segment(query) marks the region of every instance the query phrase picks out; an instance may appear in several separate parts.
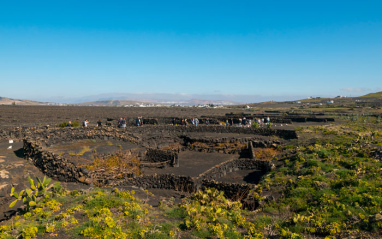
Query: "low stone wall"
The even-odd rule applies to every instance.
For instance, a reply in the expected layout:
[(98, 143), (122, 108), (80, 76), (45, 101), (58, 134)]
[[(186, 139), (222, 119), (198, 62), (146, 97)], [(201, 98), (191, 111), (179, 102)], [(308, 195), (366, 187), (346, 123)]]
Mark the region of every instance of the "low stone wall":
[(88, 139), (111, 140), (119, 140), (127, 142), (138, 143), (139, 139), (126, 130), (120, 129), (113, 127), (74, 127), (61, 128), (55, 127), (52, 128), (48, 127), (14, 127), (10, 128), (4, 128), (0, 129), (0, 139), (18, 139), (22, 140), (26, 137), (33, 139), (49, 147), (51, 145), (58, 143), (67, 142), (71, 142), (77, 140)]
[(2, 127), (4, 128), (0, 128), (0, 140), (18, 139), (21, 140), (26, 136), (32, 133), (34, 129), (39, 129), (36, 127), (29, 128), (25, 127)]
[(75, 127), (62, 128), (54, 127), (22, 127), (0, 128), (0, 139), (22, 139), (27, 136), (48, 144), (56, 144), (57, 142), (70, 141), (84, 139), (119, 140), (139, 143), (139, 139), (133, 133), (149, 133), (153, 134), (165, 131), (177, 134), (183, 134), (187, 132), (196, 132), (201, 133), (205, 132), (216, 133), (230, 133), (269, 136), (275, 136), (287, 139), (294, 139), (298, 138), (297, 133), (293, 130), (260, 128), (234, 127), (230, 127), (211, 125), (209, 126), (201, 125), (197, 127), (189, 126), (157, 125), (159, 126), (150, 125), (146, 125), (142, 127), (129, 127), (125, 129), (120, 129), (112, 126), (110, 127)]
[[(152, 118), (143, 118), (143, 125), (149, 124), (152, 125), (158, 125), (159, 123), (158, 119)], [(136, 125), (136, 119), (134, 122), (134, 125)]]
[(40, 132), (36, 132), (35, 136), (39, 137), (39, 139), (46, 143), (47, 147), (48, 146), (55, 144), (59, 142), (69, 142), (77, 140), (87, 139), (104, 140), (116, 140), (135, 143), (138, 143), (139, 140), (133, 135), (125, 130), (121, 129), (117, 129), (112, 127), (111, 128), (103, 127), (105, 128), (97, 127), (92, 127), (86, 128), (80, 127), (82, 128), (55, 128), (47, 130)]
[(151, 148), (147, 150), (145, 160), (146, 161), (153, 163), (163, 163), (165, 162), (171, 165), (172, 166), (178, 167), (179, 165), (179, 161), (178, 152), (176, 152), (169, 150), (151, 149)]
[(328, 121), (333, 122), (335, 121), (334, 118), (324, 118), (308, 117), (309, 116), (305, 117), (300, 116), (292, 117), (288, 116), (287, 119), (289, 119), (294, 122), (330, 122)]
[(213, 153), (236, 154), (241, 154), (244, 149), (245, 151), (247, 142), (252, 139), (246, 138), (226, 138), (228, 137), (220, 138), (216, 138), (196, 137), (192, 137), (183, 135), (179, 137), (183, 138), (183, 145), (189, 150), (200, 152)]
[(288, 124), (292, 124), (292, 120), (284, 118), (273, 117), (272, 119), (271, 117), (271, 123), (275, 123)]
[(207, 143), (215, 144), (224, 143), (246, 143), (249, 141), (251, 141), (255, 139), (251, 137), (242, 138), (228, 137), (217, 138), (215, 137), (193, 137), (186, 135), (181, 135), (183, 136), (179, 136), (184, 140), (184, 144), (192, 143), (196, 142)]
[(265, 141), (253, 140), (255, 141), (250, 141), (249, 140), (247, 149), (248, 147), (249, 158), (254, 159), (255, 157), (255, 148), (277, 148), (280, 144), (280, 142), (278, 141), (270, 141), (272, 140)]
[(166, 174), (158, 175), (150, 175), (140, 176), (124, 180), (115, 181), (110, 184), (114, 187), (119, 187), (130, 186), (132, 185), (146, 189), (156, 188), (157, 189), (166, 189), (185, 192), (193, 193), (199, 190), (203, 190), (207, 188), (215, 188), (219, 190), (224, 192), (225, 196), (231, 200), (238, 200), (242, 201), (245, 206), (254, 209), (253, 203), (257, 203), (255, 202), (248, 203), (248, 198), (250, 190), (256, 188), (256, 185), (247, 184), (225, 183), (220, 182), (213, 180), (207, 180), (197, 181), (190, 177), (182, 176), (178, 176), (171, 174)]
[(156, 163), (157, 162), (165, 162), (173, 160), (174, 157), (178, 158), (178, 154), (179, 153), (168, 150), (153, 149), (149, 148), (146, 153), (145, 161)]
[(215, 133), (228, 133), (243, 134), (247, 134), (267, 136), (275, 136), (286, 139), (297, 139), (298, 137), (296, 131), (292, 130), (279, 129), (257, 128), (236, 127), (214, 126), (196, 126), (198, 127), (192, 126), (181, 126), (163, 125), (158, 126), (152, 126), (129, 128), (128, 130), (132, 132), (141, 133), (151, 133), (159, 131), (167, 131), (175, 133), (179, 133), (183, 134), (187, 132), (195, 132), (202, 133), (206, 132)]
[(218, 182), (214, 180), (203, 180), (201, 184), (201, 189), (212, 188), (214, 188), (220, 191), (223, 191), (225, 196), (231, 200), (235, 200), (233, 201), (239, 200), (241, 201), (247, 198), (250, 191), (252, 189), (256, 188), (256, 185), (245, 184), (227, 183)]
[(240, 170), (260, 170), (265, 173), (270, 171), (274, 166), (272, 162), (271, 161), (267, 161), (250, 159), (233, 159), (228, 161), (227, 161), (217, 165), (206, 171), (195, 178), (196, 181), (209, 180), (215, 180), (223, 177), (228, 173)]
[(189, 192), (191, 193), (197, 191), (197, 186), (194, 181), (191, 177), (182, 176), (178, 176), (171, 174), (165, 174), (159, 175), (156, 174), (152, 175), (148, 175), (140, 176), (133, 178), (113, 183), (114, 186), (126, 186), (133, 185), (147, 189), (151, 188), (164, 189), (169, 189), (178, 191)]
[[(143, 125), (182, 125), (182, 120), (186, 119), (185, 118), (173, 117), (162, 117), (158, 118), (143, 118)], [(218, 124), (221, 122), (215, 117), (210, 117), (212, 118), (208, 118), (209, 124)], [(136, 125), (136, 119), (130, 118), (128, 119), (127, 120), (127, 124), (130, 126)], [(200, 124), (206, 124), (206, 119), (208, 119), (203, 117), (199, 118), (198, 117), (199, 123)], [(187, 123), (191, 125), (191, 118), (187, 118)]]
[(86, 168), (80, 167), (73, 162), (70, 162), (66, 159), (60, 156), (50, 152), (43, 150), (43, 147), (39, 144), (34, 142), (27, 138), (23, 140), (24, 145), (23, 147), (24, 157), (32, 162), (36, 167), (40, 168), (43, 173), (52, 178), (62, 181), (71, 182), (75, 182), (75, 181), (88, 184), (92, 182)]

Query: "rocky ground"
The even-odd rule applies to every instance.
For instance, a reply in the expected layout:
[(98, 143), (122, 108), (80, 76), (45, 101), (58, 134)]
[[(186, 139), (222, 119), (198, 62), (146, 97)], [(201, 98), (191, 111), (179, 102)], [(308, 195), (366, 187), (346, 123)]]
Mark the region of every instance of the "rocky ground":
[(105, 123), (107, 118), (114, 119), (114, 124), (116, 124), (116, 120), (122, 117), (129, 118), (133, 120), (137, 117), (143, 116), (145, 118), (168, 117), (175, 117), (188, 118), (206, 116), (221, 116), (234, 110), (225, 108), (213, 109), (209, 109), (189, 107), (158, 107), (146, 108), (134, 107), (130, 108), (122, 107), (100, 107), (78, 106), (12, 106), (8, 106), (0, 105), (0, 126), (26, 126), (55, 125), (67, 121), (77, 121), (81, 122), (87, 119), (91, 123), (88, 125), (96, 125), (97, 120), (100, 119)]
[[(13, 127), (18, 127), (23, 130), (32, 126), (43, 126), (38, 128), (42, 133), (45, 129), (48, 135), (42, 134), (35, 138), (47, 140), (57, 134), (68, 131), (71, 135), (79, 133), (83, 136), (97, 132), (95, 122), (99, 119), (106, 123), (106, 119), (113, 119), (113, 125), (105, 129), (106, 133), (111, 131), (114, 135), (127, 136), (123, 138), (107, 136), (95, 139), (81, 139), (67, 138), (61, 143), (56, 137), (53, 144), (45, 145), (43, 149), (61, 156), (70, 158), (70, 161), (81, 160), (90, 164), (94, 161), (95, 153), (107, 155), (120, 151), (138, 151), (138, 159), (143, 159), (143, 153), (150, 149), (177, 152), (180, 167), (173, 167), (169, 164), (159, 167), (142, 167), (143, 176), (164, 175), (186, 176), (196, 181), (204, 173), (214, 170), (218, 171), (217, 183), (221, 183), (221, 189), (228, 188), (233, 184), (240, 189), (240, 185), (263, 185), (263, 199), (275, 201), (285, 196), (281, 188), (285, 186), (295, 190), (289, 180), (291, 173), (282, 174), (286, 170), (292, 170), (287, 156), (282, 154), (289, 149), (304, 150), (309, 154), (308, 148), (320, 144), (332, 151), (336, 150), (322, 140), (335, 140), (334, 143), (341, 144), (342, 134), (351, 142), (358, 144), (360, 140), (373, 140), (370, 130), (363, 129), (372, 125), (374, 132), (381, 129), (376, 118), (370, 118), (364, 117), (357, 122), (352, 123), (349, 119), (338, 117), (333, 122), (308, 122), (276, 123), (272, 124), (272, 129), (297, 129), (299, 139), (290, 139), (280, 138), (274, 135), (268, 136), (233, 132), (188, 131), (186, 126), (169, 126), (163, 127), (163, 118), (190, 118), (194, 117), (225, 118), (225, 114), (233, 112), (237, 114), (244, 113), (255, 114), (241, 109), (164, 108), (85, 107), (16, 106), (0, 106), (0, 221), (4, 220), (14, 214), (20, 204), (13, 208), (8, 207), (11, 201), (9, 195), (11, 187), (15, 186), (17, 192), (29, 187), (28, 178), (44, 177), (42, 171), (24, 157), (22, 138), (17, 138), (10, 135), (4, 136), (3, 132)], [(170, 201), (175, 205), (189, 193), (161, 188), (150, 188), (149, 190), (153, 195), (149, 197), (139, 186), (120, 184), (118, 188), (136, 191), (136, 196), (153, 206), (157, 206), (159, 202)], [(241, 159), (250, 159), (248, 142), (258, 148), (257, 157), (274, 162), (279, 170), (268, 172), (259, 169), (236, 169), (229, 171), (219, 171), (220, 166), (228, 162)], [(131, 125), (124, 131), (115, 127), (116, 120), (121, 117), (125, 117), (132, 122), (138, 116), (162, 120), (162, 125), (145, 125), (139, 128)], [(87, 129), (80, 128), (66, 129), (57, 128), (57, 124), (67, 121), (81, 121), (88, 118), (91, 126)], [(76, 182), (59, 182), (69, 190), (88, 190), (96, 185)], [(326, 157), (330, 152), (317, 147), (317, 155), (322, 158), (322, 170), (327, 170), (333, 165), (327, 166)], [(281, 174), (274, 179), (282, 178), (281, 182), (272, 182), (278, 187), (273, 187), (262, 179), (277, 173)], [(314, 167), (314, 164), (296, 163), (292, 166), (296, 168), (313, 167), (309, 170), (321, 170), (321, 167)], [(296, 206), (287, 202), (286, 211), (291, 207)], [(380, 145), (379, 141), (375, 139), (372, 143), (376, 146)], [(361, 122), (369, 124), (364, 127), (357, 126)], [(270, 208), (269, 215), (274, 215), (275, 209)], [(292, 182), (297, 184), (301, 180), (297, 180)], [(209, 150), (214, 147), (218, 150)], [(310, 174), (301, 172), (306, 176)], [(301, 157), (301, 162), (306, 161)], [(107, 188), (108, 184), (102, 185)], [(279, 118), (284, 114), (280, 113)], [(349, 127), (354, 128), (349, 131)], [(230, 127), (239, 127), (235, 125)]]
[[(60, 123), (67, 121), (82, 121), (88, 118), (91, 127), (100, 118), (105, 124), (107, 119), (112, 119), (114, 125), (119, 117), (125, 117), (133, 121), (138, 115), (147, 118), (175, 117), (179, 118), (206, 117), (224, 117), (228, 113), (252, 113), (242, 109), (221, 108), (215, 109), (208, 109), (191, 107), (141, 108), (107, 107), (101, 107), (67, 106), (63, 107), (55, 106), (19, 106), (0, 106), (0, 128), (46, 126), (54, 127)], [(72, 160), (79, 158), (85, 162), (94, 160), (94, 153), (109, 154), (121, 150), (130, 150), (135, 148), (146, 147), (163, 148), (170, 145), (179, 144), (179, 139), (174, 139), (174, 133), (139, 130), (133, 134), (143, 142), (140, 146), (128, 142), (114, 141), (95, 142), (88, 140), (58, 143), (49, 147), (49, 151), (59, 155), (65, 155)], [(0, 212), (12, 213), (7, 206), (10, 200), (9, 193), (13, 184), (18, 192), (26, 188), (28, 176), (35, 178), (44, 176), (41, 171), (23, 157), (23, 152), (21, 139), (15, 140), (11, 145), (7, 139), (0, 142)], [(180, 163), (179, 167), (151, 168), (143, 168), (144, 175), (161, 174), (171, 174), (195, 177), (215, 166), (224, 162), (240, 157), (238, 154), (212, 153), (185, 150), (180, 152), (179, 159)], [(222, 182), (233, 183), (247, 183), (254, 184), (258, 182), (262, 174), (260, 171), (243, 170), (229, 173), (221, 179)], [(197, 140), (210, 139), (247, 139), (253, 137), (252, 135), (225, 133), (191, 133), (186, 135)], [(275, 123), (272, 127), (278, 129), (292, 129), (297, 128), (301, 125), (322, 125), (326, 123), (314, 122), (298, 123), (289, 124)], [(65, 187), (72, 188), (80, 188), (87, 189), (89, 185), (78, 183), (63, 183)], [(155, 189), (156, 194), (161, 197), (170, 193)], [(256, 135), (259, 140), (265, 140), (269, 137)], [(174, 192), (169, 194), (180, 195)]]
[[(2, 140), (0, 143), (0, 213), (0, 222), (16, 212), (15, 210), (17, 207), (10, 209), (8, 206), (12, 200), (12, 198), (8, 196), (13, 185), (17, 193), (23, 190), (29, 186), (28, 177), (35, 179), (38, 177), (42, 179), (44, 175), (41, 171), (30, 162), (23, 158), (23, 143), (19, 141), (14, 141), (10, 144), (9, 140)], [(70, 190), (88, 189), (89, 185), (75, 183), (61, 182), (63, 186), (67, 187)], [(53, 180), (52, 183), (57, 182)]]

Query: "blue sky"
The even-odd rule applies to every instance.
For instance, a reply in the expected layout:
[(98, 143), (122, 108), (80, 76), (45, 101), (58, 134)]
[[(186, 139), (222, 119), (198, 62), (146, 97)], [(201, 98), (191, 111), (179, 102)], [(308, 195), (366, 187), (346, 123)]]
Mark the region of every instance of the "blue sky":
[(144, 98), (155, 95), (188, 96), (192, 98), (239, 99), (249, 102), (268, 100), (296, 99), (309, 96), (334, 96), (339, 95), (354, 96), (382, 90), (382, 1), (337, 1), (333, 0), (307, 1), (223, 1), (146, 1), (0, 1), (0, 96), (52, 101), (73, 101), (87, 96), (140, 95)]

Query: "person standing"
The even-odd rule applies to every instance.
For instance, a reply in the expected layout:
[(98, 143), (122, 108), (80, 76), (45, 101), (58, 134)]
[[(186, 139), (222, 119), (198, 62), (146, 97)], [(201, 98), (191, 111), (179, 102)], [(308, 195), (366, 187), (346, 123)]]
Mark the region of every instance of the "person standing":
[(140, 118), (138, 116), (136, 119), (136, 126), (140, 126)]
[(140, 126), (143, 126), (143, 116), (140, 116), (139, 119), (140, 122)]
[(102, 121), (99, 119), (98, 118), (97, 125), (99, 127), (103, 126), (102, 125)]
[(126, 120), (124, 117), (121, 121), (121, 128), (126, 128)]

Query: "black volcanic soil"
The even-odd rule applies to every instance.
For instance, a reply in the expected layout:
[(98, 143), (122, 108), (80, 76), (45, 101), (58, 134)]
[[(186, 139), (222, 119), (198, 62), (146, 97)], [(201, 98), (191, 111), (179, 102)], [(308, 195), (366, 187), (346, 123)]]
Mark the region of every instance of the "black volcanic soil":
[(237, 170), (239, 171), (235, 171), (225, 174), (227, 175), (219, 179), (220, 182), (235, 183), (241, 183), (256, 184), (260, 182), (261, 178), (264, 174), (262, 171), (258, 170)]
[[(242, 113), (249, 114), (262, 113), (249, 111), (245, 109), (219, 108), (179, 107), (105, 107), (83, 106), (20, 106), (0, 105), (0, 128), (4, 127), (25, 126), (29, 127), (50, 125), (55, 126), (62, 122), (75, 121), (81, 122), (86, 119), (90, 121), (89, 126), (95, 126), (99, 118), (105, 124), (108, 118), (114, 120), (110, 122), (115, 126), (119, 118), (124, 117), (132, 122), (136, 117), (141, 116), (144, 118), (153, 118), (170, 117), (185, 118), (189, 119), (193, 117), (223, 117), (228, 113), (233, 113), (238, 114)], [(323, 123), (311, 122), (301, 123), (293, 122), (293, 124), (273, 124), (272, 127), (276, 129), (293, 129), (302, 125), (306, 126), (311, 125), (323, 125)]]
[(238, 155), (227, 154), (211, 153), (206, 153), (191, 151), (184, 151), (179, 153), (179, 168), (175, 167), (168, 167), (164, 169), (157, 169), (151, 168), (145, 169), (144, 174), (155, 174), (153, 173), (162, 174), (171, 174), (195, 177), (216, 165), (234, 158), (238, 158)]
[(206, 116), (221, 116), (234, 111), (231, 109), (214, 109), (190, 107), (136, 107), (101, 107), (79, 106), (6, 106), (2, 105), (0, 108), (0, 126), (26, 126), (55, 125), (67, 121), (77, 121), (81, 122), (87, 119), (90, 121), (90, 125), (96, 125), (97, 120), (101, 119), (104, 123), (108, 117), (117, 121), (120, 117), (135, 118), (142, 115), (144, 118), (167, 117), (181, 117), (188, 118)]
[[(13, 200), (9, 195), (12, 186), (15, 186), (15, 191), (18, 192), (25, 189), (30, 186), (28, 180), (28, 175), (36, 182), (36, 177), (43, 178), (44, 174), (36, 167), (31, 163), (23, 158), (23, 143), (19, 141), (16, 141), (11, 144), (7, 141), (2, 140), (0, 143), (0, 212), (6, 212), (4, 213), (0, 213), (0, 221), (4, 220), (6, 215), (12, 215), (19, 204), (12, 208), (7, 207)], [(60, 182), (64, 187), (70, 190), (88, 189), (89, 185), (74, 183), (64, 182)], [(52, 180), (52, 184), (53, 183), (58, 181)]]
[(112, 140), (105, 141), (101, 140), (95, 141), (97, 140), (77, 140), (79, 141), (60, 143), (62, 144), (56, 144), (49, 147), (49, 151), (59, 155), (68, 154), (74, 156), (80, 156), (86, 159), (93, 159), (94, 153), (110, 154), (116, 151), (134, 149), (138, 146), (129, 142), (120, 141)]

